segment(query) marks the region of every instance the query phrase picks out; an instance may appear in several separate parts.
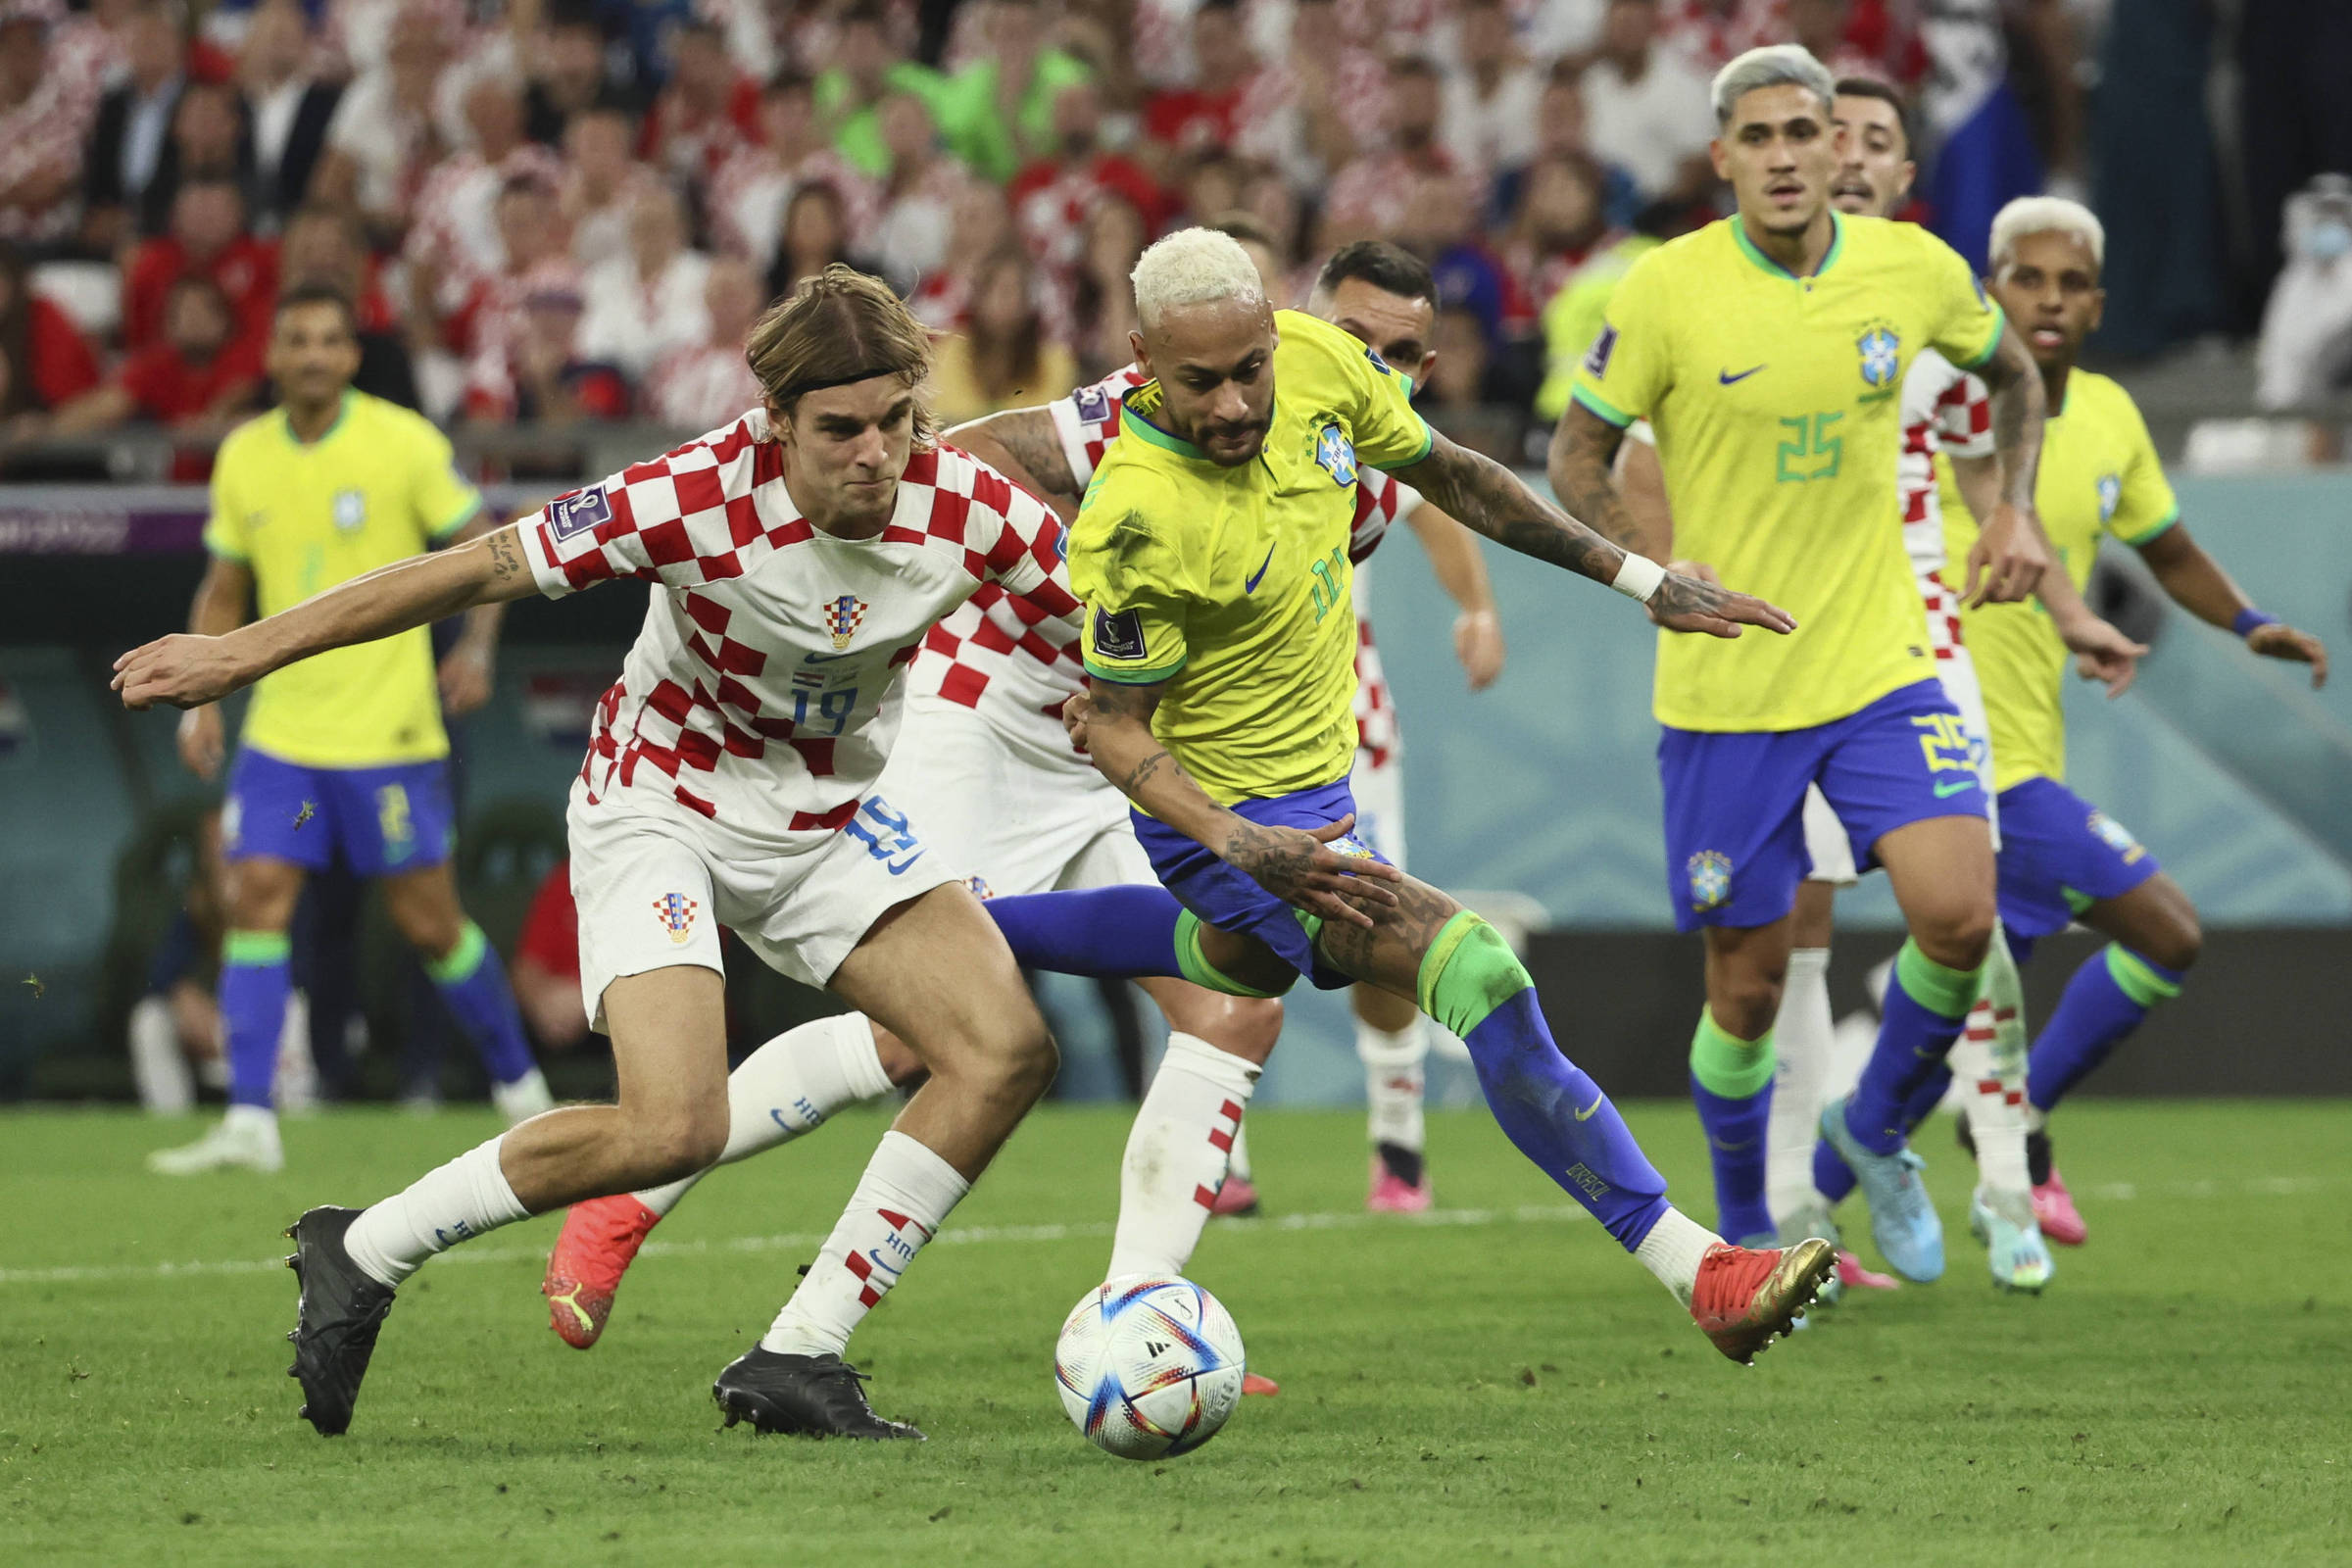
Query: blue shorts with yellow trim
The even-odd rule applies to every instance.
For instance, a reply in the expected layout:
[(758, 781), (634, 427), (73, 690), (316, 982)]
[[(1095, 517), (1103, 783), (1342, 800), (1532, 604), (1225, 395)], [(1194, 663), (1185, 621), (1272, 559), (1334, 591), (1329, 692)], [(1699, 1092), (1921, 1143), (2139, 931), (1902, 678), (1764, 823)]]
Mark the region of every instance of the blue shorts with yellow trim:
[(1839, 720), (1794, 731), (1722, 733), (1664, 728), (1657, 751), (1664, 795), (1668, 882), (1679, 931), (1713, 925), (1742, 928), (1771, 924), (1790, 912), (1798, 885), (1813, 869), (1801, 823), (1806, 787), (1817, 783), (1849, 837), (1858, 871), (1876, 865), (1875, 845), (1887, 832), (1915, 821), (1956, 815), (1986, 816), (1987, 805), (1959, 713), (1936, 679), (1905, 686)]
[(394, 875), (444, 863), (453, 852), (454, 815), (444, 760), (359, 768), (313, 767), (287, 761), (248, 746), (241, 747), (229, 776), (223, 811), (223, 850), (229, 861), (258, 857), (286, 860), (318, 872), (326, 869), (338, 856), (361, 877)]
[[(1141, 811), (1131, 811), (1135, 830), (1161, 884), (1205, 924), (1261, 941), (1319, 989), (1337, 989), (1354, 983), (1353, 978), (1322, 962), (1303, 920), (1309, 918), (1197, 842)], [(1342, 819), (1355, 810), (1347, 778), (1275, 798), (1242, 800), (1231, 808), (1252, 822), (1312, 830)], [(1351, 833), (1330, 845), (1337, 852), (1390, 863)]]
[(2006, 930), (2031, 940), (2063, 931), (2085, 907), (2135, 889), (2160, 871), (2159, 861), (2120, 824), (2056, 781), (2038, 776), (2013, 785), (1998, 796), (2002, 834), (1998, 859), (1997, 906)]

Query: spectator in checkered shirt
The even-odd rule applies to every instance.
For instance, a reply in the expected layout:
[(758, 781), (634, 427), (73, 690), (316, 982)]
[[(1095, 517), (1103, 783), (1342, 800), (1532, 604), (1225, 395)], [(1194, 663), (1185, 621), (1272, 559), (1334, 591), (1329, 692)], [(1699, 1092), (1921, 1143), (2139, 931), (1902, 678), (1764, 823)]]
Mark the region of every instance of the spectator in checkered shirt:
[(645, 383), (641, 400), (645, 416), (677, 429), (704, 430), (718, 426), (759, 401), (759, 385), (746, 361), (742, 347), (766, 296), (756, 273), (740, 258), (720, 257), (710, 262), (702, 300), (709, 326), (702, 342), (669, 353), (656, 366)]
[(72, 195), (81, 169), (83, 141), (96, 102), (79, 78), (53, 70), (50, 34), (60, 12), (53, 0), (9, 0), (0, 7), (0, 238), (49, 240), (67, 233), (73, 219)]
[(690, 19), (676, 27), (671, 40), (672, 63), (669, 77), (644, 119), (638, 150), (640, 159), (698, 189), (707, 185), (728, 160), (758, 141), (761, 92), (758, 82), (738, 68), (728, 53), (725, 33), (715, 23)]

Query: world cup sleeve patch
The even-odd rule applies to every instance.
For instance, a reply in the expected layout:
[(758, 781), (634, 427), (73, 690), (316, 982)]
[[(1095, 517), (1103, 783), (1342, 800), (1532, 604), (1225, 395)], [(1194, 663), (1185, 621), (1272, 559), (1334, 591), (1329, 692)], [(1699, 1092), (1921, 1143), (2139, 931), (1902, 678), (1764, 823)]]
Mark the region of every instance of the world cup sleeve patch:
[(1618, 330), (1612, 325), (1605, 325), (1593, 341), (1584, 361), (1584, 369), (1595, 376), (1604, 376), (1618, 340)]
[(1091, 385), (1078, 389), (1073, 395), (1073, 402), (1081, 422), (1090, 424), (1102, 422), (1109, 417), (1111, 399), (1107, 391), (1100, 385)]
[(1139, 661), (1147, 656), (1147, 647), (1139, 613), (1130, 610), (1118, 612), (1099, 612), (1095, 614), (1093, 644), (1096, 654), (1105, 660), (1123, 662)]
[(553, 536), (559, 540), (568, 539), (612, 520), (612, 514), (606, 490), (600, 486), (559, 498), (548, 506), (548, 515)]

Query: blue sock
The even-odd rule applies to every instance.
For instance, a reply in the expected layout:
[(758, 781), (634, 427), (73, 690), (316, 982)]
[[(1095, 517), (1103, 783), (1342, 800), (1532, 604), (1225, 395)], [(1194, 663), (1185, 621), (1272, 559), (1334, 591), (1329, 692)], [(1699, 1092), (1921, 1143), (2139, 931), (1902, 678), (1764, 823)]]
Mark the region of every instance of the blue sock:
[(1125, 885), (1090, 890), (991, 898), (982, 906), (995, 919), (1021, 967), (1098, 978), (1182, 976), (1174, 932), (1183, 906), (1163, 887)]
[(1857, 1185), (1857, 1179), (1851, 1169), (1827, 1140), (1817, 1140), (1814, 1155), (1813, 1182), (1816, 1189), (1832, 1207), (1841, 1202)]
[(2035, 1108), (2047, 1111), (2105, 1059), (2109, 1052), (2137, 1026), (2152, 1006), (2179, 994), (2185, 973), (2167, 968), (2113, 943), (2078, 969), (2029, 1055), (2029, 1100)]
[(1719, 1027), (1708, 1010), (1703, 1010), (1690, 1054), (1691, 1096), (1708, 1142), (1718, 1206), (1718, 1234), (1736, 1243), (1776, 1233), (1766, 1199), (1766, 1132), (1771, 1106), (1776, 1057), (1771, 1030), (1754, 1042), (1743, 1041)]
[(426, 959), (425, 969), (462, 1031), (471, 1043), (494, 1082), (505, 1086), (524, 1076), (535, 1064), (504, 965), (478, 926), (468, 920), (457, 946), (439, 960)]
[(230, 1104), (270, 1108), (272, 1103), (273, 1078), (289, 991), (289, 939), (287, 933), (231, 930), (224, 934), (218, 999), (222, 1020), (228, 1068)]
[(1847, 1130), (1862, 1147), (1880, 1154), (1893, 1154), (1904, 1146), (1906, 1111), (1915, 1094), (1943, 1064), (1980, 989), (1982, 966), (1966, 972), (1949, 968), (1931, 959), (1908, 938), (1899, 953), (1884, 1001), (1880, 1036), (1844, 1114)]

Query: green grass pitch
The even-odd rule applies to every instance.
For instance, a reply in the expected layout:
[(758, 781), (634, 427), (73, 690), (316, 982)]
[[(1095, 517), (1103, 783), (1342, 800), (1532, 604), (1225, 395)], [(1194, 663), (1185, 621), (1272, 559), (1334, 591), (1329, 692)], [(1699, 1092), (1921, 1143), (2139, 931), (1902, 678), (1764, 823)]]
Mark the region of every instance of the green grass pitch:
[[(1572, 1564), (2343, 1562), (2352, 1550), (2352, 1428), (2342, 1396), (2352, 1366), (2352, 1166), (2344, 1104), (2088, 1104), (2068, 1112), (2061, 1153), (2094, 1231), (2041, 1299), (1996, 1296), (1963, 1228), (1966, 1166), (1939, 1121), (1926, 1140), (1953, 1260), (1942, 1284), (1848, 1302), (1746, 1371), (1718, 1358), (1662, 1292), (1474, 1113), (1432, 1115), (1432, 1161), (1443, 1211), (1422, 1222), (1363, 1216), (1360, 1117), (1262, 1110), (1250, 1123), (1269, 1218), (1212, 1225), (1193, 1271), (1233, 1308), (1255, 1367), (1284, 1383), (1194, 1456), (1140, 1466), (1099, 1455), (1068, 1427), (1051, 1382), (1054, 1331), (1105, 1259), (1125, 1111), (1049, 1108), (1036, 1115), (854, 1344), (879, 1410), (925, 1426), (929, 1444), (849, 1447), (718, 1430), (710, 1378), (762, 1329), (845, 1198), (884, 1122), (858, 1113), (798, 1146), (715, 1176), (655, 1236), (596, 1351), (575, 1353), (550, 1334), (536, 1287), (552, 1218), (514, 1228), (426, 1267), (389, 1317), (351, 1437), (323, 1442), (297, 1421), (284, 1343), (296, 1294), (276, 1233), (308, 1202), (368, 1200), (491, 1131), (486, 1114), (346, 1113), (288, 1125), (286, 1174), (170, 1182), (143, 1174), (139, 1155), (195, 1130), (112, 1112), (18, 1112), (0, 1123), (0, 1558), (13, 1563), (718, 1563)], [(1706, 1192), (1688, 1107), (1642, 1105), (1631, 1118), (1687, 1198)]]

